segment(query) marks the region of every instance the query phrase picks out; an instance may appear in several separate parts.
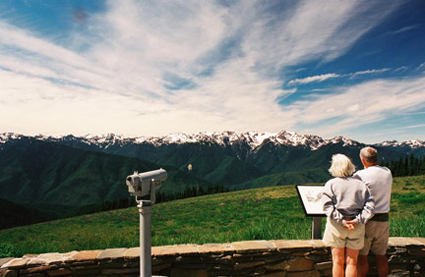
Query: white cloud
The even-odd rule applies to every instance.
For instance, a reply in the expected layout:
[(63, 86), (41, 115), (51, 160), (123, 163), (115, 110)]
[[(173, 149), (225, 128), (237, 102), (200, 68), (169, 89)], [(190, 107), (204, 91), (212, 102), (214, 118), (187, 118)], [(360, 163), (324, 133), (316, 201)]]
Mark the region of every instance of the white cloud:
[(60, 62), (76, 68), (83, 68), (87, 70), (99, 71), (100, 69), (92, 65), (88, 60), (77, 54), (64, 48), (42, 39), (36, 37), (29, 32), (0, 21), (0, 44), (4, 47), (9, 47), (8, 52), (13, 49), (16, 50), (16, 56), (21, 57), (32, 57), (35, 59), (44, 59), (51, 62)]
[[(194, 2), (189, 5), (185, 3), (175, 2), (165, 2), (151, 1), (141, 5), (139, 1), (108, 1), (109, 13), (96, 18), (94, 23), (98, 24), (98, 28), (105, 32), (102, 36), (102, 46), (93, 48), (93, 54), (105, 47), (114, 55), (120, 55), (130, 50), (130, 57), (135, 58), (135, 62), (139, 62), (159, 64), (163, 63), (168, 64), (183, 62), (189, 64), (208, 51), (215, 47), (223, 38), (226, 34), (226, 9), (209, 2), (202, 3)], [(97, 57), (102, 60), (102, 52)]]
[(349, 76), (352, 78), (362, 75), (373, 74), (377, 74), (389, 71), (392, 69), (388, 68), (384, 68), (382, 69), (376, 69), (360, 71), (354, 73), (344, 74), (329, 73), (320, 75), (312, 76), (307, 77), (299, 79), (299, 78), (292, 80), (288, 82), (288, 85), (302, 84), (306, 84), (314, 82), (322, 82), (329, 79)]
[(312, 76), (300, 79), (295, 79), (288, 82), (288, 85), (299, 84), (305, 84), (313, 82), (320, 82), (324, 81), (328, 79), (341, 77), (341, 75), (333, 73), (327, 73), (329, 74), (325, 74), (314, 76)]
[[(361, 2), (351, 1), (329, 1), (298, 1), (296, 7), (286, 7), (278, 10), (282, 13), (277, 17), (261, 14), (263, 10), (259, 8), (255, 9), (259, 15), (253, 18), (262, 18), (252, 23), (247, 22), (248, 34), (243, 46), (244, 51), (254, 53), (262, 64), (275, 68), (300, 64), (307, 61), (330, 61), (342, 55), (362, 36), (392, 12), (398, 3), (391, 2), (384, 6), (376, 2), (365, 5)], [(369, 13), (368, 8), (372, 10), (379, 8), (380, 13)], [(275, 2), (268, 2), (271, 6)]]
[(136, 112), (144, 107), (152, 111), (164, 109), (160, 104), (147, 101), (130, 99), (127, 97), (102, 91), (90, 89), (70, 85), (56, 84), (36, 77), (27, 77), (10, 72), (0, 71), (0, 115), (3, 128), (9, 130), (20, 129), (16, 131), (31, 134), (37, 133), (54, 134), (65, 134), (69, 133), (80, 134), (95, 132), (106, 133), (109, 127), (118, 132), (125, 132), (133, 122), (126, 122), (130, 119), (136, 118)]
[[(330, 95), (316, 95), (309, 100), (301, 101), (297, 101), (292, 107), (293, 111), (297, 111), (297, 116), (301, 119), (300, 122), (310, 125), (317, 125), (309, 129), (305, 131), (321, 133), (325, 130), (326, 134), (334, 134), (360, 126), (371, 123), (375, 123), (395, 115), (404, 113), (407, 111), (414, 111), (425, 108), (425, 99), (423, 96), (425, 89), (425, 77), (420, 78), (396, 80), (379, 80), (371, 81), (350, 87), (340, 87), (337, 92)], [(332, 124), (325, 121), (332, 119)]]
[(358, 112), (360, 107), (359, 104), (354, 104), (356, 105), (349, 106), (348, 109), (347, 107), (348, 111), (353, 112)]
[(420, 124), (418, 125), (414, 125), (406, 126), (403, 128), (409, 129), (424, 128), (425, 128), (425, 124)]
[(393, 70), (396, 72), (403, 71), (404, 71), (408, 69), (410, 67), (404, 66), (400, 66), (402, 67), (399, 67)]
[(417, 28), (421, 26), (419, 25), (410, 25), (412, 26), (407, 26), (399, 29), (393, 32), (393, 34), (397, 34), (409, 31)]
[(421, 63), (416, 69), (417, 70), (419, 70), (425, 67), (425, 62)]
[(410, 113), (406, 113), (406, 115), (412, 115), (425, 114), (425, 112), (414, 112)]
[(389, 68), (384, 68), (382, 69), (375, 69), (371, 70), (359, 71), (348, 75), (352, 76), (350, 77), (352, 78), (356, 77), (360, 75), (372, 74), (376, 74), (386, 72), (392, 70)]

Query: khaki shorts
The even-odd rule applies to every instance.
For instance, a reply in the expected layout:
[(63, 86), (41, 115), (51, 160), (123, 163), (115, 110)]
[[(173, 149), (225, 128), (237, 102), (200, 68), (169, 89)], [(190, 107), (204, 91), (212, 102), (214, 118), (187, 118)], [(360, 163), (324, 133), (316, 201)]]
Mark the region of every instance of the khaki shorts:
[(358, 250), (363, 248), (364, 244), (365, 224), (358, 224), (355, 229), (351, 231), (347, 229), (340, 224), (335, 221), (328, 218), (327, 221), (324, 234), (323, 241), (326, 245), (333, 247), (342, 248), (346, 247), (354, 250)]
[(379, 222), (370, 220), (366, 223), (365, 234), (365, 240), (364, 247), (360, 250), (359, 255), (368, 255), (370, 250), (376, 255), (385, 255), (387, 251), (388, 246), (389, 232), (389, 221), (383, 222)]

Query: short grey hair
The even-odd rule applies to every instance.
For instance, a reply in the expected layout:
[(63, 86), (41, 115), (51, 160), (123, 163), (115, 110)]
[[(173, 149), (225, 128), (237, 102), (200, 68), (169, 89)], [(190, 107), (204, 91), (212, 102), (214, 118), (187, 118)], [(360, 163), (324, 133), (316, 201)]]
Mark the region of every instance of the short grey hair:
[(330, 168), (329, 169), (330, 174), (334, 177), (338, 177), (342, 178), (351, 176), (355, 171), (355, 167), (351, 161), (346, 155), (340, 154), (336, 154), (332, 156), (332, 163)]
[(369, 146), (361, 149), (360, 154), (360, 158), (364, 159), (368, 164), (377, 164), (378, 162), (378, 151), (374, 148)]

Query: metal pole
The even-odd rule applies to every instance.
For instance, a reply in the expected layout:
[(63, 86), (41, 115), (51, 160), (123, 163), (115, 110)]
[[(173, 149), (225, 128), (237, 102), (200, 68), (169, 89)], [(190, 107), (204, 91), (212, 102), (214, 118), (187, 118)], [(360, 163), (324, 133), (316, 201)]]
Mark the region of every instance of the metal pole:
[(322, 239), (321, 232), (322, 218), (320, 217), (312, 217), (312, 239)]
[(151, 218), (152, 208), (153, 208), (152, 204), (147, 201), (139, 201), (138, 205), (140, 217), (140, 277), (152, 277), (151, 254)]

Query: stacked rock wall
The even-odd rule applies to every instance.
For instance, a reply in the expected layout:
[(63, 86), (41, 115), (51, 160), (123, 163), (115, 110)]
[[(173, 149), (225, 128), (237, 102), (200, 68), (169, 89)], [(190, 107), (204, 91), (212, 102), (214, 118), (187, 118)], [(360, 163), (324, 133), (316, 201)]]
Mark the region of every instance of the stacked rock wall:
[[(280, 240), (276, 241), (249, 241), (219, 244), (161, 246), (152, 248), (152, 275), (189, 277), (228, 276), (324, 276), (331, 276), (332, 264), (330, 250), (319, 240)], [(0, 259), (0, 276), (139, 276), (139, 248), (118, 248), (113, 249), (60, 253), (49, 253), (37, 255), (26, 255), (20, 258), (10, 258)], [(390, 238), (390, 243), (387, 253), (389, 261), (390, 272), (392, 276), (425, 276), (425, 238)], [(370, 256), (371, 266), (370, 276), (376, 276), (376, 270), (374, 266), (373, 256)]]

